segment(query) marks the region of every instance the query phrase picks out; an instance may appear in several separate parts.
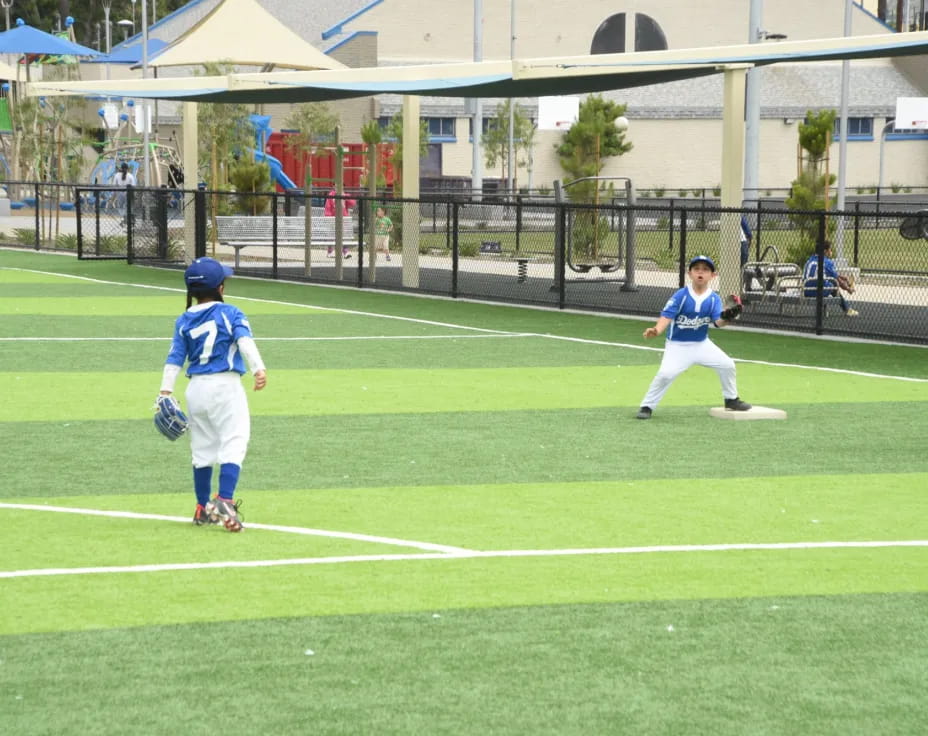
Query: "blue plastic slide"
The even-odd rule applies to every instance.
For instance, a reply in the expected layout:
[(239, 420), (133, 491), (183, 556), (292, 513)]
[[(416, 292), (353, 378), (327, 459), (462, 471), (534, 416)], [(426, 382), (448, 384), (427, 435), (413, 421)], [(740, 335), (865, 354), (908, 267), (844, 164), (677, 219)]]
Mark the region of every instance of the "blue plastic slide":
[(296, 185), (283, 170), (281, 162), (276, 158), (256, 149), (254, 149), (254, 156), (256, 161), (263, 161), (268, 164), (272, 178), (285, 190), (298, 188)]

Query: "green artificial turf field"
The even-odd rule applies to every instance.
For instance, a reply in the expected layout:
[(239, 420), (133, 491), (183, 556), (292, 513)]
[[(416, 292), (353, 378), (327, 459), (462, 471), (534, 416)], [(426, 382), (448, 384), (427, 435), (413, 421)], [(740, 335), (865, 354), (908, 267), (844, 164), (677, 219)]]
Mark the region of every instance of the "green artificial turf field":
[(707, 415), (721, 400), (716, 374), (696, 367), (679, 378), (648, 423), (633, 417), (660, 359), (660, 342), (641, 339), (642, 321), (232, 278), (226, 296), (248, 315), (268, 370), (268, 389), (249, 393), (253, 435), (239, 485), (246, 527), (241, 535), (190, 524), (194, 506), (188, 439), (170, 443), (154, 431), (151, 411), (174, 321), (185, 305), (180, 272), (0, 250), (0, 443), (0, 734), (911, 734), (924, 730), (928, 627), (928, 457), (925, 452), (928, 365), (926, 349), (721, 330), (712, 336), (738, 363), (739, 391), (749, 402), (787, 410), (787, 421), (722, 422)]

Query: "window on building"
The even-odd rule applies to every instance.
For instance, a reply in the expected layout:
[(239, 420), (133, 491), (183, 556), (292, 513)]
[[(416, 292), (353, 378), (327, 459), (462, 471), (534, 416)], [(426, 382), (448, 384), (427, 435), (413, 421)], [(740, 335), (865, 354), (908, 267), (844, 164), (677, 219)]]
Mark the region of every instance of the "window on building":
[[(493, 118), (482, 117), (482, 134), (486, 134), (489, 130), (497, 125), (497, 120)], [(468, 118), (469, 130), (469, 137), (473, 139), (473, 117)]]
[(433, 142), (452, 141), (456, 140), (455, 135), (455, 118), (451, 117), (429, 117), (424, 119), (427, 121), (429, 140)]
[[(873, 118), (869, 117), (848, 117), (848, 140), (873, 140)], [(836, 118), (834, 126), (833, 140), (837, 141), (840, 140), (840, 119)]]
[(928, 129), (916, 128), (908, 128), (896, 127), (895, 122), (886, 133), (887, 140), (925, 139), (928, 139)]
[[(390, 125), (392, 121), (392, 116), (379, 116), (377, 122), (378, 122), (378, 126), (382, 131), (386, 131)], [(392, 141), (397, 139), (384, 135), (384, 141)]]

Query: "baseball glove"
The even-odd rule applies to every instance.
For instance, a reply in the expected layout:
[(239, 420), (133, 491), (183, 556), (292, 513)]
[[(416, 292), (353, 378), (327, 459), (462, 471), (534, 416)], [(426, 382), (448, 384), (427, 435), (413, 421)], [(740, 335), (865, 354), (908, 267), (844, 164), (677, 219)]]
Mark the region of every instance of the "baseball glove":
[(173, 442), (187, 431), (188, 425), (188, 419), (173, 396), (159, 395), (156, 400), (155, 407), (154, 424), (160, 433)]
[(726, 321), (731, 321), (739, 319), (743, 311), (743, 306), (741, 298), (737, 294), (732, 294), (725, 298), (723, 311), (721, 313), (721, 318)]

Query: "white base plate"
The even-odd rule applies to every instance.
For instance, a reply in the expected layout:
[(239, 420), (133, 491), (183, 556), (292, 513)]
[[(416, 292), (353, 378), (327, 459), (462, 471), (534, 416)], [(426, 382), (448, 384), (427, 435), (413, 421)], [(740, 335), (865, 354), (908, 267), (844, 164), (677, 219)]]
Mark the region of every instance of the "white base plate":
[(768, 419), (785, 420), (787, 416), (786, 412), (782, 410), (772, 408), (757, 406), (753, 406), (750, 410), (744, 411), (736, 411), (728, 410), (722, 407), (714, 407), (709, 410), (710, 416), (721, 419), (736, 420), (753, 420)]

